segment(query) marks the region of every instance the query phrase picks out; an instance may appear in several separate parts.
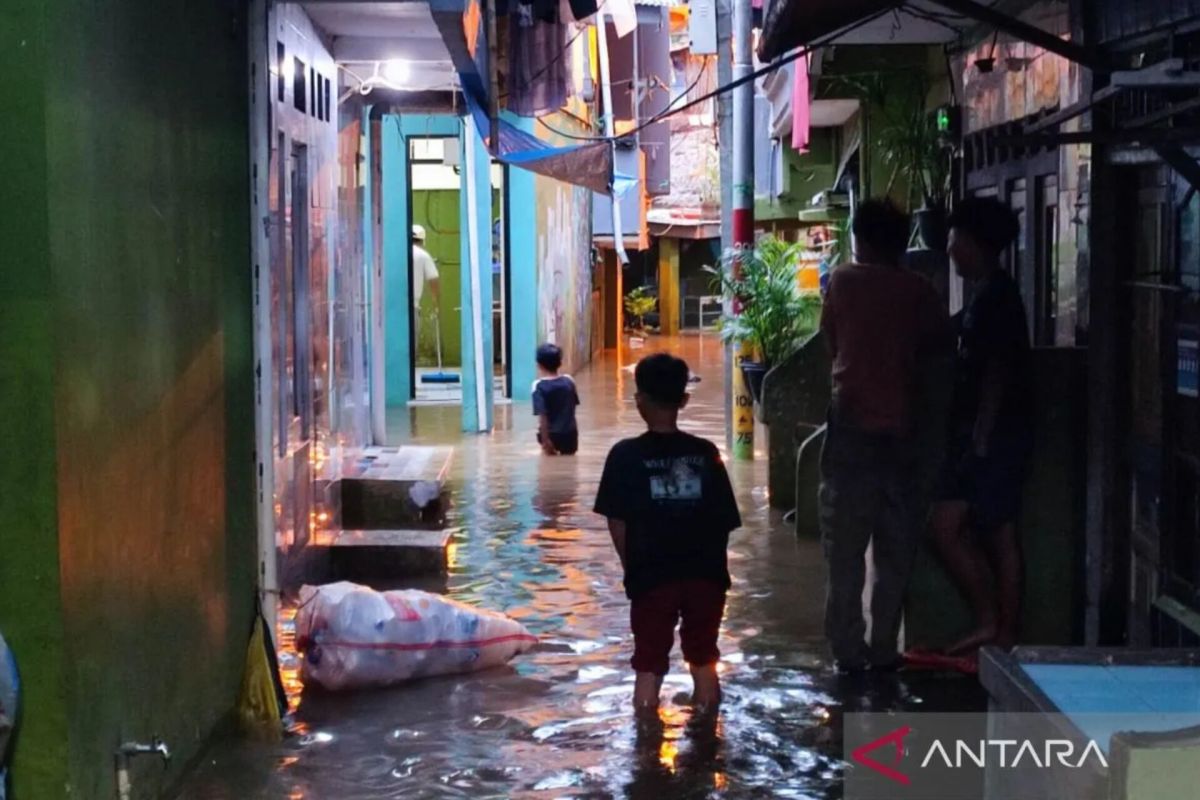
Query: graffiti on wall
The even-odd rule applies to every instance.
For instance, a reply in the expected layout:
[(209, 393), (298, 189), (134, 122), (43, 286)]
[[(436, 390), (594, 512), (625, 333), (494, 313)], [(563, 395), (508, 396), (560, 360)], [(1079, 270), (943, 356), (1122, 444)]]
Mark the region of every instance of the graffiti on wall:
[(564, 350), (565, 370), (574, 370), (586, 364), (590, 356), (592, 317), (590, 194), (587, 190), (539, 176), (536, 181), (537, 235), (538, 341), (556, 343)]

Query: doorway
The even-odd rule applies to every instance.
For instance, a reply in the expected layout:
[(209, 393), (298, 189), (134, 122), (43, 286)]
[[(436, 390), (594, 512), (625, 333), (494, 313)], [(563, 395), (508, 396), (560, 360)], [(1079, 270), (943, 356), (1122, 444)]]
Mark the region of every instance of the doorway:
[[(409, 297), (413, 301), (408, 330), (409, 405), (446, 405), (462, 403), (462, 380), (463, 282), (468, 274), (462, 261), (464, 235), (460, 138), (446, 135), (410, 135), (405, 137), (409, 242), (407, 262)], [(507, 214), (507, 167), (496, 162), (491, 163), (492, 308), (493, 343), (492, 376), (495, 401), (506, 401), (511, 398), (509, 258)], [(432, 259), (432, 271), (425, 265)]]

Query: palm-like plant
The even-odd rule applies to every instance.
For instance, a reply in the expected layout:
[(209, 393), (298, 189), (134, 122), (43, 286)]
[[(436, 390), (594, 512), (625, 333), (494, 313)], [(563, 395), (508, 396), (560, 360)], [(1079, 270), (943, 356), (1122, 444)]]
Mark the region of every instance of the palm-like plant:
[(638, 330), (644, 325), (644, 319), (645, 315), (653, 313), (657, 306), (657, 299), (651, 295), (646, 287), (637, 287), (625, 295), (624, 304), (626, 314), (636, 321), (635, 325)]
[[(795, 352), (819, 325), (821, 302), (819, 295), (800, 291), (797, 275), (798, 261), (804, 246), (765, 236), (752, 249), (739, 257), (727, 250), (720, 268), (706, 267), (706, 271), (713, 275), (713, 283), (725, 296), (739, 300), (740, 313), (723, 316), (720, 329), (723, 340), (740, 342), (757, 350), (767, 367), (779, 364)], [(740, 276), (734, 278), (734, 260), (740, 261)]]

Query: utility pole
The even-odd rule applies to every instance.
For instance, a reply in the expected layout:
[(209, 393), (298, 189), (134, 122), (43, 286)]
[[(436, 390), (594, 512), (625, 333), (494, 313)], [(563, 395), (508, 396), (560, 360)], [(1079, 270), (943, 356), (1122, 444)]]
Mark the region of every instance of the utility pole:
[[(735, 257), (733, 267), (735, 277), (740, 276), (742, 259), (753, 248), (754, 158), (754, 87), (752, 81), (747, 80), (733, 90), (732, 149), (732, 245)], [(754, 354), (746, 351), (746, 345), (735, 341), (732, 346), (732, 399), (733, 440), (732, 455), (735, 460), (752, 460), (754, 456), (754, 425), (753, 402), (740, 367), (742, 361), (753, 358)], [(733, 0), (732, 27), (733, 81), (744, 79), (753, 72), (751, 41), (752, 27), (752, 0)], [(740, 301), (734, 297), (732, 313), (741, 313)]]
[[(732, 213), (732, 166), (730, 157), (730, 144), (732, 140), (732, 99), (728, 93), (721, 93), (716, 99), (717, 139), (719, 158), (719, 181), (721, 216), (721, 246), (723, 251), (731, 248), (733, 240)], [(731, 7), (732, 0), (715, 0), (717, 33), (717, 52), (718, 86), (725, 86), (732, 82)], [(733, 386), (733, 346), (727, 343), (724, 347), (723, 393), (724, 420), (727, 452), (732, 453), (734, 443)], [(731, 299), (725, 298), (722, 311), (726, 314), (732, 313)]]

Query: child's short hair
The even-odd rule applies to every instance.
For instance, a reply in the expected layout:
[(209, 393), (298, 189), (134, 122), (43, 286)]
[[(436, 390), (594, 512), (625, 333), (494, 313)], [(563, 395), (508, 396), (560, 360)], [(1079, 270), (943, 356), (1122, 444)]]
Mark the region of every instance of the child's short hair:
[(678, 407), (683, 403), (690, 372), (688, 365), (684, 360), (666, 353), (658, 353), (647, 356), (640, 360), (635, 369), (635, 381), (638, 392), (655, 404), (667, 407)]
[(998, 254), (1008, 248), (1016, 239), (1020, 233), (1020, 221), (1016, 214), (1009, 206), (995, 198), (973, 197), (958, 201), (948, 220), (948, 228), (956, 228), (966, 232), (980, 244)]
[(536, 361), (538, 365), (551, 372), (556, 372), (562, 367), (563, 356), (561, 348), (554, 344), (550, 343), (544, 343), (537, 348), (536, 355)]

